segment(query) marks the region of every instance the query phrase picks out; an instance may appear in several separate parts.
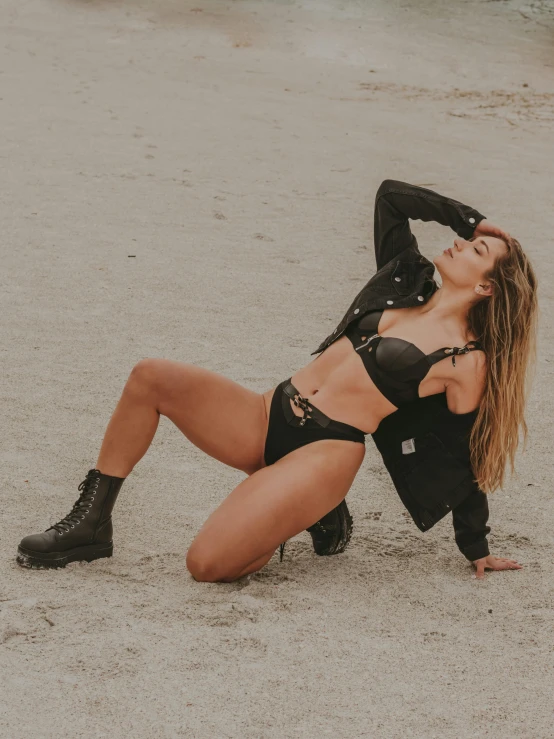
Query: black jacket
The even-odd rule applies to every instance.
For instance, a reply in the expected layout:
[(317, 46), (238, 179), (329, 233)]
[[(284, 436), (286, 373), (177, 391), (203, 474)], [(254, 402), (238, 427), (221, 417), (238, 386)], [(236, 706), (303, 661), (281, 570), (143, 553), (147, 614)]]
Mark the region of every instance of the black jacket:
[[(469, 561), (488, 556), (489, 513), (487, 496), (475, 482), (469, 459), (469, 435), (478, 412), (455, 414), (448, 410), (445, 392), (406, 404), (382, 420), (372, 437), (404, 505), (421, 531), (427, 531), (451, 511), (456, 544)], [(377, 272), (360, 291), (335, 329), (312, 354), (321, 352), (336, 340), (353, 320), (371, 310), (418, 305), (428, 301), (438, 287), (433, 277), (436, 266), (419, 252), (417, 241), (410, 228), (409, 219), (437, 222), (451, 227), (459, 236), (470, 239), (476, 226), (485, 216), (476, 210), (428, 189), (393, 180), (384, 180), (376, 195), (374, 219), (374, 241)]]

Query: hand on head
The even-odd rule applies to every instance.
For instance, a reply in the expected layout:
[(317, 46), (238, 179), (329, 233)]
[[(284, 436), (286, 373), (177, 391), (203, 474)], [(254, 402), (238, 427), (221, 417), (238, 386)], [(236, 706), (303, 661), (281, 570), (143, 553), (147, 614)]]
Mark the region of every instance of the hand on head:
[(487, 219), (482, 219), (475, 228), (473, 236), (475, 237), (482, 236), (491, 236), (504, 239), (510, 239), (510, 234), (498, 226), (497, 226)]

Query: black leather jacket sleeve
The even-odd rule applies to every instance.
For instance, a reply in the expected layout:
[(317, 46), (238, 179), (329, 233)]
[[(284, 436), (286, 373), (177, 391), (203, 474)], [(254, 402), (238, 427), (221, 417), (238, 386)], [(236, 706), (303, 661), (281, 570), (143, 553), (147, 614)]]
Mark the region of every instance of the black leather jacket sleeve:
[(485, 218), (480, 212), (455, 200), (441, 195), (431, 190), (399, 181), (387, 179), (382, 182), (376, 194), (374, 217), (374, 240), (377, 271), (408, 247), (419, 251), (417, 241), (410, 228), (409, 220), (435, 221), (446, 226), (450, 226), (460, 237), (470, 239), (478, 223)]
[(486, 537), (491, 530), (487, 523), (489, 516), (488, 497), (474, 482), (472, 491), (461, 503), (452, 510), (453, 524), (456, 544), (461, 552), (468, 560), (473, 561), (489, 555), (490, 553)]

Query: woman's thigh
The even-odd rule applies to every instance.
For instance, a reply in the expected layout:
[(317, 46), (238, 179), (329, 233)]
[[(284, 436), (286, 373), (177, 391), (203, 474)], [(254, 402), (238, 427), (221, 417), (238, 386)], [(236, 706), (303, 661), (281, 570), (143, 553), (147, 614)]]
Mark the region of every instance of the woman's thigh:
[(193, 444), (212, 457), (230, 466), (250, 474), (264, 465), (263, 456), (268, 422), (265, 395), (253, 391), (222, 375), (195, 365), (161, 358), (142, 359), (134, 368), (132, 376), (146, 384), (152, 389), (158, 412), (170, 419)]
[(187, 567), (195, 579), (215, 581), (235, 576), (266, 553), (274, 552), (280, 543), (303, 531), (338, 505), (345, 497), (365, 456), (365, 445), (359, 442), (331, 439), (323, 439), (294, 450), (273, 464), (258, 470), (238, 485), (208, 518), (187, 551)]

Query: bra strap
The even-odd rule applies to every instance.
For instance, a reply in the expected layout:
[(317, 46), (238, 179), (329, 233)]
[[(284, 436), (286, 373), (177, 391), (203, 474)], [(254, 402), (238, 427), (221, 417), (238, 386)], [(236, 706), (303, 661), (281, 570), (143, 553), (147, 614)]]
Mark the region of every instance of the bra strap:
[(484, 350), (482, 344), (477, 341), (471, 341), (462, 347), (444, 347), (426, 356), (432, 364), (442, 360), (447, 356), (452, 355), (452, 363), (455, 367), (455, 355), (468, 353), (475, 350)]

